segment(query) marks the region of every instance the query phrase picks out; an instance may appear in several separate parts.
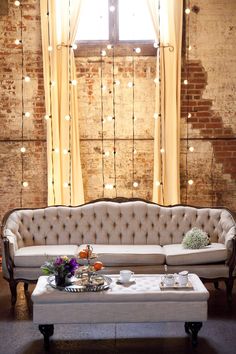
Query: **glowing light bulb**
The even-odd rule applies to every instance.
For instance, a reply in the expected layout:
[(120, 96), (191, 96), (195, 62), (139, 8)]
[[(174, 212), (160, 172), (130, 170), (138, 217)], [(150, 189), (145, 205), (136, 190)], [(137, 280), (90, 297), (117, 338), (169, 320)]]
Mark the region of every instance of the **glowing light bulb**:
[(156, 181), (155, 184), (158, 188), (161, 184), (160, 181)]
[(191, 185), (193, 185), (194, 181), (190, 179), (189, 181), (188, 179), (188, 184)]
[(110, 154), (109, 151), (105, 151), (104, 154), (105, 157), (109, 157)]
[(106, 91), (107, 88), (106, 85), (102, 85), (101, 87), (103, 91)]
[(188, 80), (186, 79), (182, 82), (186, 85), (188, 84)]
[(109, 7), (110, 12), (114, 12), (115, 10), (115, 5), (114, 7), (113, 5)]
[(119, 80), (115, 80), (115, 85), (118, 86), (120, 85), (120, 81)]
[(113, 45), (109, 44), (107, 46), (108, 51), (109, 49), (110, 51), (113, 47)]
[(192, 49), (191, 45), (189, 45), (188, 50), (190, 51)]
[(106, 51), (105, 50), (101, 50), (100, 54), (102, 55), (100, 56), (106, 56)]
[(158, 43), (156, 42), (154, 42), (153, 45), (154, 48), (158, 48)]
[(63, 153), (64, 155), (68, 154), (68, 150), (67, 149), (63, 149)]
[(77, 84), (77, 80), (73, 79), (75, 80), (71, 80), (71, 84), (74, 86), (78, 85)]
[(28, 183), (29, 182), (26, 181), (22, 182), (22, 186), (26, 188), (27, 186), (28, 188)]
[(15, 42), (16, 45), (18, 45), (22, 43), (22, 40), (16, 39)]
[(71, 119), (70, 115), (66, 115), (65, 118), (66, 121), (69, 121)]
[(134, 51), (138, 54), (141, 53), (141, 48), (139, 47), (135, 48), (134, 47)]
[(194, 147), (190, 146), (189, 149), (190, 152), (193, 152), (194, 151)]
[(113, 188), (113, 184), (107, 183), (109, 184), (105, 184), (105, 189), (112, 190)]
[(30, 82), (30, 77), (29, 76), (25, 76), (24, 79), (25, 82)]
[(23, 153), (27, 152), (26, 151), (26, 148), (25, 147), (21, 147), (20, 151)]
[(137, 188), (139, 184), (137, 183), (139, 182), (133, 182), (133, 187), (136, 188)]
[(162, 154), (165, 152), (164, 148), (161, 148), (160, 151)]
[(133, 86), (133, 82), (128, 82), (127, 86), (130, 88), (134, 87)]
[(159, 79), (157, 78), (156, 79), (155, 77), (154, 82), (156, 85), (159, 81)]
[(54, 149), (55, 153), (59, 153), (59, 148), (56, 148)]
[(25, 112), (23, 113), (26, 118), (29, 118), (31, 114), (29, 113), (31, 112)]
[(135, 154), (137, 154), (137, 151), (134, 147), (133, 152)]
[(18, 6), (16, 7), (20, 6), (20, 1), (16, 1), (14, 2), (15, 6)]
[(112, 121), (113, 120), (113, 116), (108, 116), (107, 119), (107, 121)]
[(72, 44), (71, 48), (72, 46), (72, 49), (76, 50), (77, 48), (77, 44), (73, 43), (75, 44)]
[(188, 7), (187, 9), (186, 7), (185, 12), (187, 15), (190, 14), (191, 11)]
[(159, 114), (155, 112), (153, 116), (155, 118), (153, 119), (158, 119), (159, 115)]
[(50, 83), (52, 87), (53, 85), (53, 88), (56, 84), (56, 82), (55, 81), (51, 81)]
[(48, 51), (52, 51), (53, 49), (53, 47), (52, 46), (48, 46)]
[(191, 116), (191, 113), (188, 113), (188, 118), (191, 118), (192, 114)]
[(68, 188), (69, 187), (69, 183), (68, 182), (64, 182), (63, 186), (65, 187), (63, 188)]
[(50, 115), (45, 115), (44, 118), (45, 120), (49, 120), (50, 119)]

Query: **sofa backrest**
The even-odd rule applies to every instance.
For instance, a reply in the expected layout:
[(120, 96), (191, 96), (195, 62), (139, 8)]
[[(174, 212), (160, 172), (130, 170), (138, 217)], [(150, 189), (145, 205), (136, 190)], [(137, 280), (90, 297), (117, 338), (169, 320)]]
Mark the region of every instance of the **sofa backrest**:
[(202, 229), (209, 234), (212, 242), (219, 242), (224, 243), (226, 234), (235, 224), (234, 220), (230, 212), (225, 209), (203, 208), (199, 208), (187, 206), (178, 206), (166, 207), (143, 201), (129, 201), (121, 203), (109, 201), (98, 201), (77, 207), (57, 206), (48, 207), (40, 209), (22, 209), (16, 210), (9, 214), (4, 223), (3, 235), (15, 235), (17, 238), (18, 247), (30, 246), (34, 245), (73, 244), (93, 243), (102, 244), (158, 244), (163, 245), (181, 242), (186, 232), (195, 226)]

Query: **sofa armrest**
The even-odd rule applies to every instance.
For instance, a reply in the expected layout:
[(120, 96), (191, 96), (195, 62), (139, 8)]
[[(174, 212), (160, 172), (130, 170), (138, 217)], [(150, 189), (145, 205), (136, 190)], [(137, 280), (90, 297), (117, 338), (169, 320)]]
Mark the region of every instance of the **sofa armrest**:
[(234, 225), (227, 233), (225, 237), (225, 245), (227, 249), (228, 255), (227, 263), (229, 267), (231, 274), (232, 274), (235, 268), (236, 264), (236, 228)]
[(3, 275), (8, 278), (13, 278), (14, 258), (15, 250), (19, 249), (18, 248), (16, 236), (12, 234), (13, 235), (9, 234), (4, 233), (2, 238), (3, 240), (2, 261)]

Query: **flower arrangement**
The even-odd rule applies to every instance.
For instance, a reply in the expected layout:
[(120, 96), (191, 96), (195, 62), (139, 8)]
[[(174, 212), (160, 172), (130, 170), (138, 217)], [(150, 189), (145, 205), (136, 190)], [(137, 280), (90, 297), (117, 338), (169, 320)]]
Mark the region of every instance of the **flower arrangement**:
[(196, 227), (194, 227), (186, 233), (183, 239), (182, 244), (184, 248), (193, 249), (197, 249), (202, 248), (209, 245), (210, 243), (209, 237), (208, 237), (207, 233), (200, 229)]
[(57, 285), (60, 286), (65, 286), (66, 280), (66, 278), (69, 278), (73, 276), (79, 265), (76, 258), (72, 257), (73, 258), (70, 258), (66, 256), (58, 256), (57, 258), (49, 261), (46, 261), (41, 267), (43, 274), (47, 275), (51, 275), (51, 274), (55, 275), (55, 280)]

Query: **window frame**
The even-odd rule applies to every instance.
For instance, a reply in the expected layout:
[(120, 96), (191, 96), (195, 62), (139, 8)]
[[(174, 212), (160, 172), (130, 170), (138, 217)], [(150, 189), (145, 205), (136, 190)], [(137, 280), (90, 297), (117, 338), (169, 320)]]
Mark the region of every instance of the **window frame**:
[[(80, 57), (96, 56), (100, 55), (100, 51), (103, 49), (106, 49), (107, 45), (113, 45), (117, 56), (124, 56), (133, 55), (134, 49), (138, 47), (141, 48), (141, 56), (156, 56), (156, 49), (153, 45), (155, 41), (153, 40), (119, 40), (119, 0), (108, 0), (108, 18), (109, 40), (76, 40), (77, 48), (74, 52), (76, 57)], [(113, 12), (110, 11), (110, 6), (115, 6), (116, 10)], [(107, 55), (113, 55), (112, 52), (114, 51), (107, 51)]]

